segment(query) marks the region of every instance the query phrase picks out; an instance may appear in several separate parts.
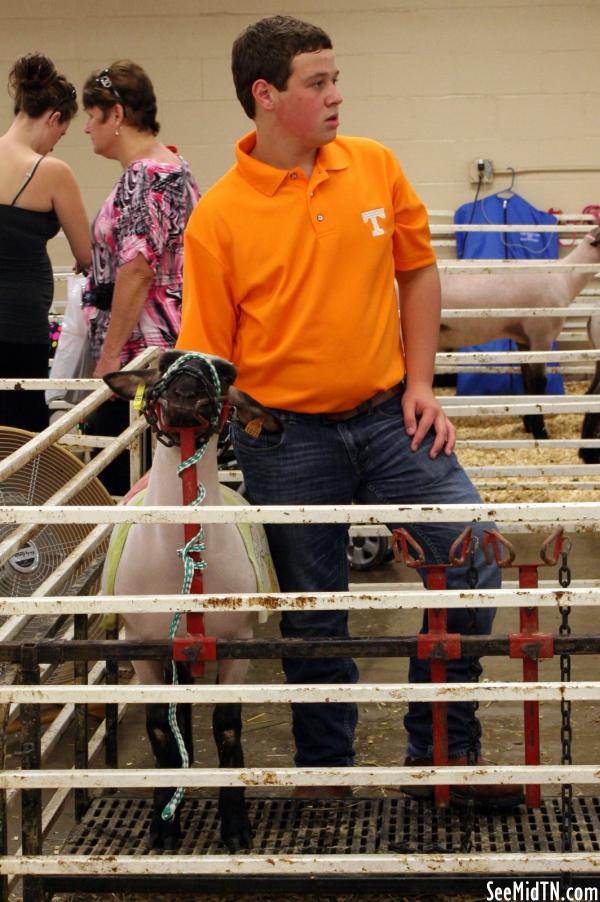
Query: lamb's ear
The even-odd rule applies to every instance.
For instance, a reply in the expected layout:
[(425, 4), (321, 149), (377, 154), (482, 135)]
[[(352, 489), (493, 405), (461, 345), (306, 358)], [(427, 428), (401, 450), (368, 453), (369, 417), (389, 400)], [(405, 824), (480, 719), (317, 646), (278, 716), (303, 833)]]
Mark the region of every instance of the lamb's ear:
[(224, 393), (231, 390), (231, 386), (237, 375), (237, 368), (229, 361), (219, 357), (211, 356), (210, 359), (217, 371)]
[(115, 395), (125, 400), (129, 401), (133, 400), (140, 385), (151, 387), (156, 383), (161, 374), (158, 369), (142, 369), (144, 370), (118, 371), (105, 374), (103, 378), (106, 384), (111, 388)]
[(229, 401), (235, 409), (238, 419), (242, 426), (247, 426), (251, 423), (256, 423), (256, 434), (260, 434), (261, 428), (268, 432), (281, 432), (283, 428), (281, 421), (275, 416), (264, 408), (260, 403), (248, 395), (234, 387), (229, 387), (228, 396)]

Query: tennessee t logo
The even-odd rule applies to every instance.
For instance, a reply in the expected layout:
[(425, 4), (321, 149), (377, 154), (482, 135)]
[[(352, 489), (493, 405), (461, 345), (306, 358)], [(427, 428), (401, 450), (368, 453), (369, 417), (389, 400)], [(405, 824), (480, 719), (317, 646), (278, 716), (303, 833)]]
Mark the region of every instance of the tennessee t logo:
[(379, 224), (378, 219), (385, 219), (385, 212), (383, 208), (377, 208), (375, 209), (362, 212), (362, 221), (365, 223), (370, 222), (372, 229), (372, 236), (375, 237), (386, 234)]

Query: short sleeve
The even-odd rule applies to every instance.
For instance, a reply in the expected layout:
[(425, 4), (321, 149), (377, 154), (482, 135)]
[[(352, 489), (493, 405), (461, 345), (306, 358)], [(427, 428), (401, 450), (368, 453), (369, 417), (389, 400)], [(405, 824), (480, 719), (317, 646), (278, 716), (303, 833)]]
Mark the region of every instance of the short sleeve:
[(201, 203), (190, 219), (184, 235), (184, 264), (182, 318), (180, 333), (176, 345), (177, 349), (198, 351), (214, 354), (229, 360), (233, 360), (235, 337), (237, 330), (237, 312), (232, 288), (224, 266), (207, 248), (202, 239), (202, 228)]
[(391, 170), (393, 200), (395, 224), (393, 246), (396, 271), (408, 271), (425, 267), (436, 262), (436, 257), (431, 245), (431, 239), (427, 211), (423, 203), (407, 179), (393, 154), (388, 152), (388, 166)]
[(168, 179), (161, 178), (161, 173), (142, 164), (126, 173), (123, 182), (121, 197), (117, 198), (120, 214), (116, 231), (116, 258), (117, 268), (133, 260), (140, 253), (153, 271), (157, 269), (169, 236), (171, 196)]

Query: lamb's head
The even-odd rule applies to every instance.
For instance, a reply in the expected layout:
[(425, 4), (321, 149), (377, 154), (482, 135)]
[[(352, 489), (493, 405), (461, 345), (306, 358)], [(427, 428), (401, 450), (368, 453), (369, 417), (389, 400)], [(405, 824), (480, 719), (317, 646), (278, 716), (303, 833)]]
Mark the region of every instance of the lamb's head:
[(230, 407), (235, 406), (242, 423), (258, 418), (268, 431), (279, 431), (279, 423), (255, 401), (232, 386), (238, 372), (231, 362), (208, 354), (171, 350), (160, 355), (158, 368), (115, 372), (106, 374), (104, 380), (118, 397), (135, 402), (164, 444), (179, 444), (178, 434), (181, 429), (194, 428), (202, 442), (222, 429)]

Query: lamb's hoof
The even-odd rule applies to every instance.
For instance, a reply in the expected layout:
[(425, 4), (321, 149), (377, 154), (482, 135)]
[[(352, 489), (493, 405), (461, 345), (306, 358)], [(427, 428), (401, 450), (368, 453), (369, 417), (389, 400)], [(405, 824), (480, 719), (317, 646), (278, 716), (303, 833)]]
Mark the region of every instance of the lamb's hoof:
[(148, 846), (149, 850), (155, 850), (174, 851), (179, 847), (182, 836), (179, 820), (177, 816), (171, 821), (164, 821), (159, 813), (155, 813), (152, 818), (148, 836)]
[(252, 830), (250, 822), (246, 814), (241, 823), (227, 825), (223, 824), (221, 830), (221, 839), (231, 854), (235, 854), (244, 849), (248, 850), (252, 848)]
[(181, 837), (167, 836), (163, 842), (163, 847), (165, 851), (170, 852), (175, 851), (179, 848)]

